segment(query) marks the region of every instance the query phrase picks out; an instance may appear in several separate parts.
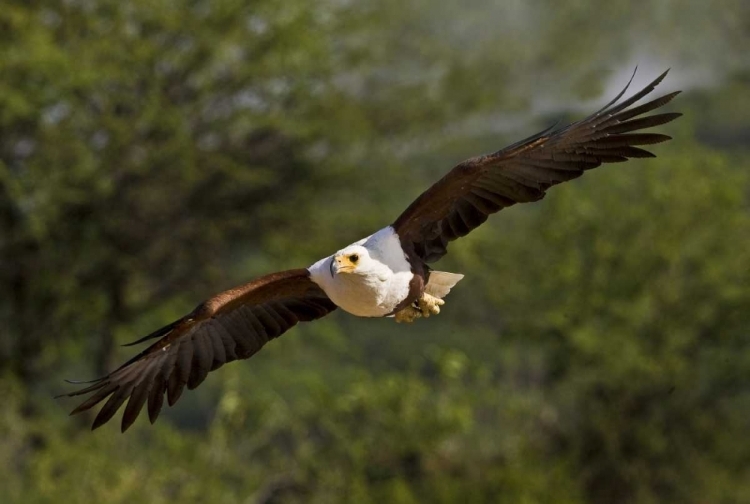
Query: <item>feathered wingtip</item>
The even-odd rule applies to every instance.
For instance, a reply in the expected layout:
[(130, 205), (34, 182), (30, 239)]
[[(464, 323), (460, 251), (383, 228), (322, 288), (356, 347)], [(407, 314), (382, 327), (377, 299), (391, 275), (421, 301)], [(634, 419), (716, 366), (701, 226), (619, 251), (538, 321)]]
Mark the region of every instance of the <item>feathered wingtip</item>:
[[(666, 70), (640, 91), (621, 103), (619, 101), (625, 94), (632, 84), (638, 70), (637, 64), (628, 81), (621, 91), (611, 100), (597, 111), (581, 121), (573, 122), (560, 128), (561, 121), (559, 120), (551, 126), (537, 133), (512, 144), (488, 156), (487, 161), (520, 147), (528, 147), (531, 143), (549, 136), (563, 134), (568, 130), (586, 122), (597, 122), (600, 126), (610, 122), (601, 116), (606, 115), (611, 117), (616, 115), (616, 121), (621, 122), (660, 107), (669, 102), (682, 91), (676, 91), (668, 94), (627, 111), (625, 109), (653, 91), (657, 85), (661, 83), (671, 69)], [(633, 120), (629, 123), (631, 130), (646, 128), (669, 122), (681, 116), (681, 113), (667, 113), (641, 119), (641, 124), (636, 124)], [(666, 135), (661, 135), (665, 141), (671, 138)], [(646, 151), (641, 151), (645, 154), (639, 157), (650, 157), (645, 155)]]
[[(618, 113), (650, 93), (660, 84), (667, 75), (671, 69), (669, 68), (641, 90), (626, 100), (618, 104), (619, 99), (623, 96), (629, 87), (633, 80), (637, 71), (637, 65), (629, 81), (622, 91), (609, 103), (593, 116), (597, 116), (606, 113), (610, 115)], [(680, 93), (682, 91), (676, 91), (656, 100), (648, 103), (651, 104), (666, 97), (670, 97), (658, 105), (631, 115), (631, 117), (665, 104)]]
[[(638, 65), (636, 65), (630, 78), (623, 89), (608, 103), (592, 115), (598, 116), (609, 107), (613, 105), (618, 102), (621, 97), (626, 93), (633, 81), (636, 74), (638, 70)], [(658, 79), (659, 82), (664, 78), (669, 71), (668, 68)]]
[[(84, 381), (85, 380), (74, 380), (64, 379), (63, 381), (69, 384), (74, 385), (85, 385), (98, 384), (105, 380), (108, 377), (106, 376), (98, 378)], [(86, 391), (95, 390), (91, 387), (86, 387), (83, 389), (72, 392), (59, 394), (53, 397), (53, 399), (58, 399), (66, 397), (72, 397), (86, 393)]]

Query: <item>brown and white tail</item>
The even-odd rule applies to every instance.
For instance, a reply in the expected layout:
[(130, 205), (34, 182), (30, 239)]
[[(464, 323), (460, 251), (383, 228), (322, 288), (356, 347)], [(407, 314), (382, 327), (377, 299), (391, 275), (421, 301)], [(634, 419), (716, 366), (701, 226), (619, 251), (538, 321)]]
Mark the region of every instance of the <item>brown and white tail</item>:
[(436, 271), (430, 271), (428, 281), (425, 290), (426, 293), (441, 299), (445, 297), (450, 291), (465, 275), (446, 272)]

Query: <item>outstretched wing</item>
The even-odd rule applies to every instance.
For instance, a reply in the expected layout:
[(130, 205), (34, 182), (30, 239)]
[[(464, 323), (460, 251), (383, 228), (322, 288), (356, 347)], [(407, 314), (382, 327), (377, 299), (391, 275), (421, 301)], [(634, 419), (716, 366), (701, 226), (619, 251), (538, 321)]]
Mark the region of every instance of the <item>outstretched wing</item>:
[(108, 398), (96, 417), (92, 429), (97, 428), (111, 419), (124, 402), (128, 400), (122, 419), (121, 428), (123, 432), (132, 425), (147, 401), (150, 421), (155, 422), (162, 408), (165, 391), (170, 407), (178, 400), (186, 384), (189, 390), (197, 387), (206, 377), (208, 373), (231, 361), (250, 358), (270, 340), (276, 338), (301, 321), (310, 321), (323, 317), (337, 307), (311, 279), (307, 269), (298, 269), (270, 274), (247, 284), (221, 293), (201, 304), (186, 316), (133, 343), (139, 343), (149, 339), (160, 338), (157, 342), (108, 375), (92, 382), (83, 389), (64, 395), (70, 397), (89, 393), (93, 394), (70, 413), (75, 414), (89, 409)]
[(670, 102), (680, 91), (674, 92), (633, 108), (629, 107), (651, 92), (668, 73), (665, 72), (650, 84), (627, 100), (617, 103), (633, 80), (604, 108), (582, 120), (561, 128), (553, 128), (541, 132), (492, 154), (475, 157), (462, 162), (416, 199), (396, 221), (393, 225), (403, 244), (426, 263), (434, 262), (446, 254), (448, 243), (467, 234), (487, 220), (489, 215), (513, 204), (541, 200), (549, 187), (581, 176), (584, 171), (597, 167), (604, 163), (623, 162), (630, 158), (656, 157), (638, 146), (660, 143), (672, 138), (666, 135), (650, 133), (634, 133), (640, 130), (667, 123), (679, 117), (680, 113), (664, 113), (643, 117), (639, 117)]

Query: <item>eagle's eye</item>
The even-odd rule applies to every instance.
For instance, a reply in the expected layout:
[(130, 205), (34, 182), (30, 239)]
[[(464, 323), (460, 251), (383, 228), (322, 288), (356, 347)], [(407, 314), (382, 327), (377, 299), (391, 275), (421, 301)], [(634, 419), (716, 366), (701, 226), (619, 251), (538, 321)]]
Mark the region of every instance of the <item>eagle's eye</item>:
[(349, 256), (350, 261), (354, 264), (355, 264), (358, 262), (359, 258), (358, 254), (353, 254)]

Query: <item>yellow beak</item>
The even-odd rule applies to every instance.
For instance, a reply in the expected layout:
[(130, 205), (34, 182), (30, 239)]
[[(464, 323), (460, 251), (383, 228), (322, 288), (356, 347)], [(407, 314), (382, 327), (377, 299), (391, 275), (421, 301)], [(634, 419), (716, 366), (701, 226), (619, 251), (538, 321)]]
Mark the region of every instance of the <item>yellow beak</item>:
[(336, 264), (338, 273), (350, 273), (354, 270), (356, 266), (352, 264), (348, 257), (342, 255), (338, 255), (334, 257), (334, 261)]

